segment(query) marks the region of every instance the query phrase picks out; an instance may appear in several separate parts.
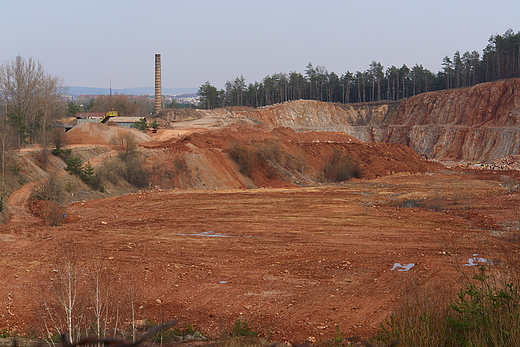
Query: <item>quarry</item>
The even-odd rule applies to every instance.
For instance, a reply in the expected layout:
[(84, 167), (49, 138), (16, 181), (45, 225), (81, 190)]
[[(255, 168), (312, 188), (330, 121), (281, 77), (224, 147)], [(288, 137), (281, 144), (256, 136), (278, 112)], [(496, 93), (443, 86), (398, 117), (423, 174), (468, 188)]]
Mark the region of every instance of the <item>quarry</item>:
[[(0, 227), (0, 238), (5, 247), (1, 259), (5, 285), (0, 288), (0, 327), (9, 332), (51, 334), (60, 307), (51, 305), (67, 271), (63, 258), (75, 264), (78, 317), (86, 317), (97, 308), (92, 297), (94, 283), (103, 290), (105, 324), (115, 330), (127, 331), (149, 320), (160, 323), (175, 319), (182, 328), (191, 325), (213, 340), (227, 334), (238, 319), (268, 340), (287, 343), (332, 340), (339, 326), (347, 338), (373, 337), (395, 306), (408, 296), (426, 288), (455, 288), (462, 273), (471, 273), (480, 263), (499, 270), (517, 263), (520, 225), (520, 79), (510, 79), (451, 90), (425, 93), (399, 101), (343, 105), (302, 99), (256, 109), (242, 107), (174, 112), (154, 133), (95, 123), (82, 123), (65, 134), (65, 148), (98, 170), (114, 171), (122, 149), (138, 153), (148, 183), (140, 188), (117, 176), (104, 181), (103, 191), (90, 189), (85, 183), (64, 171), (64, 160), (54, 155), (44, 170), (37, 157), (38, 148), (25, 148), (17, 153), (20, 169), (27, 182), (8, 197), (9, 221)], [(47, 178), (52, 171), (67, 188), (59, 225), (50, 227), (45, 203), (32, 198), (34, 190)], [(348, 179), (338, 179), (332, 165), (341, 162), (349, 174)], [(119, 146), (113, 138), (133, 139)]]

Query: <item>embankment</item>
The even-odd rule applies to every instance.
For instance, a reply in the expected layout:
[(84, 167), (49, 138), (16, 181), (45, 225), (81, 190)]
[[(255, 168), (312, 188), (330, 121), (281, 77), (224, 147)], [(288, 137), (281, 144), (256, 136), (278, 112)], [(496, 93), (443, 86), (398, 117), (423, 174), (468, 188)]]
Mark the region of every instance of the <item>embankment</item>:
[(489, 162), (504, 157), (519, 154), (520, 146), (520, 78), (480, 84), (472, 87), (425, 93), (397, 102), (385, 102), (343, 105), (312, 101), (301, 100), (248, 111), (241, 112), (243, 116), (255, 118), (272, 127), (290, 127), (298, 131), (314, 131), (318, 130), (344, 132), (364, 142), (382, 142), (403, 144), (430, 159), (444, 160)]

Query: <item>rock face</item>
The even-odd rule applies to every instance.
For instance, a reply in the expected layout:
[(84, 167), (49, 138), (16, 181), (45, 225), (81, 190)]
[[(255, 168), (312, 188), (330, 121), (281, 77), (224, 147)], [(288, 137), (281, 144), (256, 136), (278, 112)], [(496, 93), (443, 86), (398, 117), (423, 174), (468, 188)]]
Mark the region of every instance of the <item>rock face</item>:
[(467, 88), (426, 93), (397, 102), (388, 102), (342, 105), (311, 101), (297, 101), (244, 112), (270, 126), (285, 126), (301, 131), (342, 131), (365, 142), (387, 142), (404, 144), (430, 159), (476, 161), (489, 162), (496, 159), (518, 154), (520, 149), (520, 78), (481, 84)]

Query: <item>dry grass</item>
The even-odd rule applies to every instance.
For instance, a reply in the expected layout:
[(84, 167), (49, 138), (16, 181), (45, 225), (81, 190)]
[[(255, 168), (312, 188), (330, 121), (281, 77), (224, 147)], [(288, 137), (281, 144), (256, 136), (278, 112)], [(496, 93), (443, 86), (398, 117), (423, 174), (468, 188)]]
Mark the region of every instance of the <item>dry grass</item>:
[(389, 318), (382, 323), (378, 340), (386, 344), (399, 339), (399, 346), (450, 347), (515, 347), (520, 346), (520, 295), (518, 291), (519, 275), (517, 271), (508, 272), (501, 270), (491, 271), (482, 265), (471, 277), (461, 273), (463, 281), (459, 292), (455, 296), (446, 289), (429, 287), (416, 292), (408, 292)]

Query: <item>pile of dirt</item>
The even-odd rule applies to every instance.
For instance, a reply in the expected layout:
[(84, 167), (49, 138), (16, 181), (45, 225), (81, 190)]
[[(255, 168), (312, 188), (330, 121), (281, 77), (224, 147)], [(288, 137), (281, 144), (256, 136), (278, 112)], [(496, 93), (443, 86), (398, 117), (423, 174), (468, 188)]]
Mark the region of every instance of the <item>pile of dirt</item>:
[(167, 109), (159, 111), (158, 117), (159, 117), (168, 121), (183, 121), (197, 119), (203, 117), (203, 113), (198, 110), (190, 108), (183, 109)]
[[(349, 135), (337, 132), (296, 132), (290, 128), (279, 128), (271, 129), (263, 125), (238, 122), (219, 128), (196, 132), (180, 138), (175, 137), (165, 141), (154, 141), (141, 144), (147, 154), (146, 164), (154, 173), (151, 184), (165, 188), (243, 188), (266, 187), (284, 187), (321, 184), (327, 181), (324, 175), (324, 169), (333, 156), (348, 157), (359, 169), (354, 176), (358, 178), (374, 178), (396, 173), (421, 173), (438, 171), (444, 166), (424, 159), (405, 146), (397, 144), (365, 144)], [(251, 159), (250, 167), (245, 167), (232, 156), (238, 150)]]
[(136, 129), (129, 128), (118, 126), (110, 126), (100, 123), (86, 122), (77, 125), (65, 134), (65, 143), (69, 145), (110, 145), (112, 140), (123, 134), (127, 134), (131, 136), (136, 143), (142, 143), (152, 140), (149, 136), (142, 132)]
[(492, 165), (492, 169), (509, 170), (516, 170), (520, 171), (520, 155), (516, 155), (514, 156), (510, 156), (499, 159), (493, 161)]

